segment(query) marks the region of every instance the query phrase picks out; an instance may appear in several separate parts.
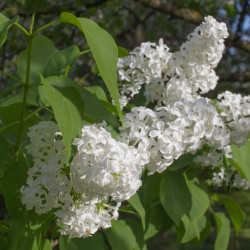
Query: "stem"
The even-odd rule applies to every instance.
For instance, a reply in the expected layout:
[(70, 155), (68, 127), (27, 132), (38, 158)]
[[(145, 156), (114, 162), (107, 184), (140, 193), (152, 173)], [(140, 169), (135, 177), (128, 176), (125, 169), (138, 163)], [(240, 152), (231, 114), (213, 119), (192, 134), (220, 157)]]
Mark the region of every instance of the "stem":
[(26, 79), (24, 87), (24, 91), (22, 107), (20, 121), (19, 127), (16, 144), (15, 148), (14, 159), (17, 160), (20, 146), (21, 140), (22, 135), (24, 126), (24, 119), (27, 101), (29, 87), (30, 76), (30, 72), (31, 56), (32, 44), (34, 36), (33, 34), (29, 34), (28, 40), (27, 57), (27, 64)]
[(70, 68), (70, 64), (68, 64), (65, 72), (65, 77), (67, 78), (68, 77), (68, 73)]
[[(20, 148), (20, 151), (22, 151), (23, 156), (27, 163), (28, 168), (30, 168), (30, 166), (29, 162), (27, 158), (27, 156), (24, 151)], [(14, 145), (16, 144), (11, 141), (12, 140), (7, 139), (7, 140), (10, 144)]]
[(24, 118), (24, 121), (26, 121), (30, 118), (36, 113), (37, 113), (43, 109), (45, 109), (45, 106), (41, 106), (43, 107), (40, 107), (34, 111)]
[(81, 55), (91, 52), (90, 48), (89, 50), (85, 50), (81, 52), (80, 51), (80, 55)]
[(10, 78), (11, 78), (16, 81), (22, 84), (24, 83), (19, 79), (11, 75), (6, 72), (0, 70), (0, 73), (9, 77)]
[(5, 95), (13, 90), (22, 86), (23, 86), (23, 84), (19, 84), (19, 85), (14, 86), (0, 93), (0, 97), (4, 96)]
[(35, 31), (34, 34), (36, 34), (45, 29), (55, 24), (60, 23), (60, 20), (56, 20), (56, 21), (51, 22), (48, 24), (43, 26)]
[(29, 34), (27, 30), (19, 24), (17, 23), (14, 24), (21, 29), (28, 37), (29, 35)]
[(131, 210), (127, 210), (122, 208), (119, 208), (119, 211), (122, 212), (136, 215), (138, 216), (139, 215), (135, 212)]
[(35, 13), (34, 12), (31, 19), (30, 28), (30, 34), (32, 34), (34, 22), (35, 17)]

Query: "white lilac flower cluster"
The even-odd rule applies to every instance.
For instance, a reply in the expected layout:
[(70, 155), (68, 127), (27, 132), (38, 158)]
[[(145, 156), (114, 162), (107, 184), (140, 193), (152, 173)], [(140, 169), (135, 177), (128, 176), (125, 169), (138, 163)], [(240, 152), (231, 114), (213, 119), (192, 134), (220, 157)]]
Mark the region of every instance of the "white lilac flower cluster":
[(22, 199), (22, 203), (27, 205), (26, 206), (29, 211), (34, 207), (37, 213), (41, 214), (63, 206), (69, 206), (72, 201), (70, 196), (71, 186), (70, 180), (62, 173), (62, 169), (65, 168), (66, 161), (64, 143), (63, 145), (62, 137), (57, 124), (51, 121), (46, 122), (42, 122), (30, 128), (28, 135), (30, 139), (31, 145), (27, 151), (32, 155), (34, 163), (33, 167), (28, 170), (27, 186), (23, 186), (21, 189)]
[[(239, 94), (234, 94), (228, 91), (227, 91), (217, 96), (219, 100), (217, 104), (220, 114), (226, 126), (230, 132), (228, 135), (230, 135), (228, 144), (234, 144), (239, 147), (245, 144), (250, 134), (250, 97), (248, 96), (243, 97)], [(221, 187), (224, 182), (227, 186), (231, 182), (232, 187), (246, 190), (250, 188), (250, 184), (234, 167), (229, 164), (228, 169), (223, 166), (223, 157), (229, 158), (233, 158), (230, 145), (225, 147), (219, 150), (215, 148), (211, 148), (207, 151), (203, 151), (202, 155), (196, 157), (196, 162), (203, 166), (211, 166), (213, 171), (212, 185), (217, 187)]]
[(105, 124), (87, 126), (83, 126), (81, 139), (75, 139), (74, 143), (77, 147), (77, 152), (73, 159), (70, 167), (66, 165), (65, 150), (61, 134), (56, 124), (51, 121), (46, 122), (42, 122), (30, 128), (29, 136), (31, 143), (29, 149), (29, 153), (33, 156), (34, 166), (30, 168), (28, 172), (27, 185), (23, 186), (20, 191), (22, 195), (22, 203), (26, 205), (27, 210), (35, 209), (38, 214), (45, 213), (51, 211), (57, 216), (58, 220), (63, 226), (60, 232), (71, 237), (87, 237), (94, 233), (100, 228), (106, 228), (111, 226), (111, 219), (118, 219), (118, 209), (122, 201), (129, 199), (138, 190), (141, 185), (140, 177), (143, 167), (134, 147), (129, 146), (112, 138), (110, 133), (104, 128)]
[(220, 101), (218, 103), (218, 107), (221, 111), (220, 115), (222, 116), (225, 122), (230, 129), (231, 133), (230, 140), (230, 144), (235, 144), (238, 146), (242, 146), (247, 140), (250, 133), (250, 96), (243, 97), (239, 94), (234, 94), (228, 91), (227, 91), (217, 96)]
[(140, 158), (137, 158), (137, 150), (133, 147), (127, 145), (112, 138), (110, 133), (102, 127), (98, 126), (85, 126), (82, 131), (81, 139), (75, 139), (74, 143), (77, 147), (77, 153), (72, 162), (71, 166), (72, 180), (75, 191), (79, 193), (85, 193), (89, 197), (93, 197), (97, 196), (100, 200), (106, 199), (110, 197), (115, 201), (121, 201), (128, 200), (133, 195), (134, 195), (141, 185), (141, 181), (140, 179), (143, 166), (141, 163)]
[(135, 95), (139, 93), (144, 83), (151, 85), (153, 78), (161, 78), (162, 73), (167, 66), (169, 61), (171, 57), (171, 54), (167, 45), (163, 44), (163, 39), (159, 39), (159, 44), (147, 42), (148, 43), (142, 43), (141, 46), (136, 48), (132, 51), (130, 56), (118, 59), (118, 64), (117, 64), (119, 79), (126, 82), (120, 85), (120, 103), (122, 107), (126, 106), (130, 99)]
[(222, 148), (229, 143), (229, 139), (228, 130), (217, 112), (215, 107), (210, 103), (209, 99), (201, 98), (192, 102), (185, 100), (179, 101), (170, 107), (158, 107), (155, 111), (142, 107), (132, 109), (125, 117), (125, 128), (121, 128), (120, 140), (137, 146), (139, 153), (143, 153), (147, 169), (149, 170), (149, 174), (153, 174), (155, 171), (160, 173), (162, 172), (178, 158), (185, 153), (189, 152), (194, 153), (206, 143), (214, 147)]
[(145, 94), (148, 100), (153, 102), (157, 101), (157, 106), (154, 110), (144, 107), (136, 107), (125, 115), (125, 124), (116, 139), (112, 137), (106, 123), (83, 126), (81, 136), (73, 141), (76, 151), (69, 166), (66, 161), (64, 144), (58, 126), (53, 122), (42, 122), (30, 128), (29, 135), (31, 143), (29, 151), (33, 158), (34, 164), (28, 171), (27, 184), (21, 188), (22, 202), (29, 211), (34, 208), (37, 213), (53, 212), (58, 217), (58, 223), (62, 225), (60, 232), (71, 237), (87, 237), (95, 233), (98, 229), (111, 227), (111, 220), (118, 218), (118, 210), (121, 203), (134, 195), (142, 184), (141, 179), (142, 172), (146, 169), (148, 174), (161, 173), (184, 153), (194, 153), (204, 148), (210, 148), (195, 159), (202, 166), (212, 166), (213, 174), (213, 182), (215, 186), (221, 186), (223, 182), (227, 184), (233, 179), (233, 187), (249, 188), (250, 184), (231, 166), (227, 169), (222, 165), (224, 153), (228, 158), (232, 157), (228, 146), (233, 143), (240, 147), (245, 143), (250, 133), (250, 98), (226, 92), (218, 96), (219, 101), (215, 104), (211, 100), (198, 96), (214, 88), (217, 82), (217, 77), (213, 69), (217, 66), (221, 58), (224, 47), (223, 41), (228, 35), (225, 24), (219, 23), (212, 17), (207, 17), (203, 23), (188, 36), (188, 41), (181, 46), (180, 51), (170, 54), (168, 47), (160, 40), (159, 45), (152, 43), (144, 43), (133, 51), (130, 56), (120, 59), (118, 63), (118, 72), (121, 80), (126, 82), (122, 85), (121, 94), (121, 102), (123, 107), (138, 92), (145, 83)]
[(228, 159), (233, 159), (232, 151), (230, 145), (228, 145), (221, 150), (217, 150), (213, 148), (207, 149), (205, 149), (207, 150), (202, 152), (202, 155), (196, 156), (195, 161), (197, 163), (201, 166), (207, 167), (211, 167), (212, 171), (213, 171), (212, 184), (215, 187), (221, 187), (225, 184), (227, 187), (229, 184), (234, 188), (247, 190), (250, 188), (250, 184), (231, 164), (227, 163), (227, 167), (224, 166), (223, 161), (223, 157), (224, 157)]
[(179, 51), (170, 54), (168, 47), (164, 44), (161, 38), (159, 44), (153, 43), (144, 43), (129, 54), (130, 56), (119, 59), (118, 66), (118, 72), (120, 83), (121, 105), (125, 106), (132, 97), (139, 92), (143, 84), (145, 84), (145, 95), (148, 101), (155, 102), (159, 105), (171, 106), (177, 101), (181, 99), (193, 100), (199, 97), (199, 94), (205, 94), (210, 90), (214, 89), (217, 83), (218, 77), (213, 69), (217, 66), (222, 57), (222, 53), (224, 49), (224, 39), (228, 37), (227, 29), (225, 23), (219, 23), (212, 17), (208, 15), (203, 23), (194, 30), (188, 37), (186, 42), (182, 44)]

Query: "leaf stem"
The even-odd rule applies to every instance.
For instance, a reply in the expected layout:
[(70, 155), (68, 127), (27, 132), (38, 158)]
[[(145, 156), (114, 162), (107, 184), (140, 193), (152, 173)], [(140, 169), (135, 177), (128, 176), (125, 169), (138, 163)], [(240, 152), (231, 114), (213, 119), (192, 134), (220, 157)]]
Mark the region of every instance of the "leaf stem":
[(66, 68), (65, 75), (66, 79), (68, 77), (68, 73), (70, 68), (70, 64), (68, 64)]
[(122, 208), (119, 208), (119, 211), (122, 212), (136, 215), (138, 216), (139, 215), (135, 212), (131, 210), (127, 210)]
[(29, 34), (27, 30), (19, 24), (17, 23), (14, 24), (21, 29), (28, 37), (29, 35)]
[(81, 51), (80, 54), (81, 55), (91, 52), (91, 50), (89, 49), (87, 50)]
[(11, 75), (4, 71), (1, 71), (0, 69), (0, 73), (9, 77), (10, 78), (11, 78), (16, 81), (22, 84), (24, 83), (19, 79)]
[(28, 94), (28, 91), (30, 87), (29, 85), (30, 79), (30, 74), (31, 58), (32, 44), (34, 36), (35, 35), (31, 33), (28, 37), (27, 59), (26, 82), (25, 80), (23, 100), (21, 114), (20, 121), (17, 138), (15, 149), (14, 158), (15, 162), (18, 158), (19, 151), (24, 125), (24, 120), (26, 107)]
[(56, 20), (56, 21), (51, 22), (43, 26), (35, 31), (34, 34), (36, 34), (45, 29), (49, 27), (58, 23), (60, 23), (60, 20)]
[(30, 34), (32, 34), (34, 24), (35, 14), (36, 13), (33, 13), (30, 24)]

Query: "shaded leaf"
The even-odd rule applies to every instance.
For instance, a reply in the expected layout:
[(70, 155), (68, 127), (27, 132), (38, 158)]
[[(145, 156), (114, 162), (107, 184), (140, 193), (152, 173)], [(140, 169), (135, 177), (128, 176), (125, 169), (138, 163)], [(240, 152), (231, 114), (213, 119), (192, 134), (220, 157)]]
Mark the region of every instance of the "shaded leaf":
[[(70, 250), (89, 249), (93, 249), (104, 250), (108, 250), (108, 247), (103, 236), (99, 233), (95, 233), (93, 236), (86, 238), (72, 238), (67, 245), (66, 243), (63, 249), (60, 245), (60, 250)], [(62, 246), (62, 239), (61, 241), (60, 240)]]
[[(70, 64), (79, 56), (80, 52), (77, 46), (74, 45), (64, 50), (57, 50), (51, 40), (44, 36), (36, 36), (33, 41), (32, 46), (31, 56), (30, 79), (30, 84), (40, 84), (40, 79), (38, 73), (42, 73), (43, 77), (47, 77), (53, 75), (60, 75), (62, 69), (66, 68), (67, 65)], [(26, 77), (27, 61), (27, 49), (19, 54), (17, 62), (17, 71), (20, 78), (25, 81)]]
[(128, 218), (124, 220), (127, 225), (131, 228), (136, 239), (136, 244), (134, 248), (132, 249), (137, 250), (147, 250), (147, 247), (146, 242), (144, 238), (144, 234), (143, 229), (141, 223), (137, 220)]
[[(39, 104), (38, 88), (36, 87), (34, 87), (30, 89), (29, 90), (27, 98), (27, 105), (38, 106)], [(15, 95), (11, 96), (8, 98), (6, 98), (1, 101), (0, 102), (0, 106), (7, 106), (18, 103), (22, 103), (23, 101), (23, 92), (22, 92)]]
[(19, 16), (14, 17), (13, 19), (9, 19), (5, 17), (5, 16), (0, 13), (0, 47), (5, 43), (7, 36), (8, 30), (13, 24), (18, 22), (19, 20)]
[(168, 167), (168, 170), (177, 170), (181, 168), (186, 167), (193, 162), (194, 157), (195, 157), (194, 155), (190, 153), (187, 153), (181, 156), (176, 160), (174, 160), (173, 164), (170, 164), (172, 165)]
[(160, 189), (160, 199), (163, 206), (166, 212), (169, 216), (175, 223), (177, 225), (179, 224), (183, 215), (187, 213), (190, 209), (192, 202), (192, 198), (185, 179), (182, 173), (170, 171), (166, 171), (161, 182)]
[[(20, 120), (20, 116), (22, 108), (22, 103), (17, 103), (19, 104), (15, 104), (8, 106), (4, 107), (0, 107), (0, 115), (4, 121), (4, 125), (6, 125), (2, 128), (0, 128), (0, 134), (7, 133), (17, 133), (18, 131)], [(26, 110), (25, 113), (25, 120), (23, 132), (23, 136), (25, 137), (27, 136), (28, 128), (33, 125), (36, 124), (41, 121), (41, 120), (37, 114), (32, 112), (31, 110)]]
[(127, 225), (125, 221), (121, 220), (117, 220), (119, 221), (112, 221), (112, 227), (105, 230), (104, 229), (104, 234), (105, 234), (112, 248), (112, 250), (130, 250), (135, 248), (137, 243), (136, 240), (135, 236), (131, 228)]
[(161, 204), (155, 205), (151, 204), (146, 210), (146, 226), (147, 224), (146, 230), (144, 236), (145, 240), (146, 240), (161, 232), (166, 231), (172, 227), (173, 225), (173, 223), (167, 215), (164, 210)]
[(0, 166), (2, 166), (4, 162), (8, 157), (9, 153), (9, 148), (8, 143), (5, 137), (1, 135), (0, 138)]
[(21, 196), (20, 192), (20, 188), (25, 184), (27, 176), (28, 167), (26, 162), (24, 161), (19, 161), (7, 167), (2, 178), (2, 185), (1, 185), (6, 207), (9, 214), (13, 220), (23, 220), (24, 214), (24, 212), (20, 197)]
[[(96, 122), (103, 122), (104, 120), (108, 123), (114, 126), (119, 126), (119, 124), (115, 118), (115, 116), (106, 109), (104, 105), (100, 102), (96, 96), (89, 92), (89, 90), (79, 85), (71, 79), (60, 76), (53, 76), (55, 77), (50, 77), (46, 78), (46, 82), (55, 87), (72, 87), (76, 89), (84, 102), (85, 112), (85, 116), (86, 114), (90, 116), (94, 119), (93, 123)], [(42, 101), (45, 105), (50, 105), (50, 103), (46, 96), (46, 94), (43, 87), (39, 87), (39, 94)]]

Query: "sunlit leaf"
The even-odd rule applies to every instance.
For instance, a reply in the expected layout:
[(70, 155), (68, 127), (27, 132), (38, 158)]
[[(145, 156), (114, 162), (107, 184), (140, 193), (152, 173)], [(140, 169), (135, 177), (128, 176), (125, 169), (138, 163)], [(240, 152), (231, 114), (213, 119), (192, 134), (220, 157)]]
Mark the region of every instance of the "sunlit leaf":
[(105, 30), (100, 27), (93, 21), (89, 19), (85, 18), (78, 18), (73, 15), (74, 14), (63, 12), (60, 17), (60, 21), (72, 24), (76, 26), (84, 33), (86, 40), (95, 60), (100, 73), (113, 99), (121, 120), (124, 124), (124, 120), (119, 101), (119, 95), (117, 83), (117, 70), (118, 50), (116, 44), (114, 40)]

